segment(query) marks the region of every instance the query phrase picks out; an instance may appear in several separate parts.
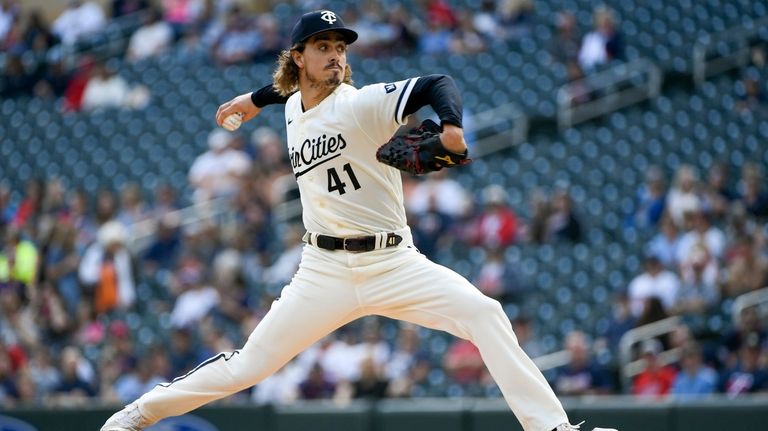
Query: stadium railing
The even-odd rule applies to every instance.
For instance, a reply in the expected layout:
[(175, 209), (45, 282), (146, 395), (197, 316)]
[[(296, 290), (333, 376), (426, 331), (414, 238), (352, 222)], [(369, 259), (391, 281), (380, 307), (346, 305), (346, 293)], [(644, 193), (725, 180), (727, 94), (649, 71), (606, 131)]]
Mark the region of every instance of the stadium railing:
[(702, 36), (695, 44), (692, 51), (693, 79), (695, 84), (699, 85), (704, 82), (707, 78), (735, 68), (742, 68), (746, 66), (750, 57), (750, 46), (752, 39), (760, 35), (760, 32), (766, 32), (768, 28), (768, 16), (742, 25), (735, 26), (721, 32)]
[[(658, 96), (660, 92), (663, 78), (661, 69), (651, 60), (644, 58), (640, 58), (630, 62), (622, 63), (605, 70), (594, 73), (561, 86), (557, 91), (557, 120), (559, 129), (564, 130), (574, 125), (647, 99), (652, 99)], [(588, 94), (588, 101), (581, 103), (574, 103), (572, 91), (577, 88), (584, 89)]]

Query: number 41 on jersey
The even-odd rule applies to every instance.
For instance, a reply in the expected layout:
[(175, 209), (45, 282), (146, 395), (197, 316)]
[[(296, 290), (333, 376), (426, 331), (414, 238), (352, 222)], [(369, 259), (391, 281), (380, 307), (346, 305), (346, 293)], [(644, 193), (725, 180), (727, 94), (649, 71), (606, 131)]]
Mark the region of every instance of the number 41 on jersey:
[[(334, 167), (328, 169), (327, 173), (328, 179), (328, 191), (331, 192), (338, 191), (341, 196), (346, 193), (347, 184), (341, 180), (341, 178)], [(350, 164), (348, 163), (343, 166), (343, 171), (345, 171), (355, 190), (361, 189), (361, 187)]]

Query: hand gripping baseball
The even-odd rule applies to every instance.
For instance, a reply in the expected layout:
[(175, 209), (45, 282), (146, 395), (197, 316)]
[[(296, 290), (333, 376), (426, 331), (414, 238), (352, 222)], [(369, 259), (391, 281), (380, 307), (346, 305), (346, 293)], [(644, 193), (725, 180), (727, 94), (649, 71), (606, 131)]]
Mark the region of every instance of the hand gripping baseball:
[(231, 131), (236, 130), (242, 122), (248, 121), (255, 117), (261, 112), (261, 108), (256, 107), (251, 100), (250, 93), (246, 93), (236, 97), (225, 103), (218, 108), (216, 115), (216, 123), (220, 126)]
[(441, 140), (441, 128), (431, 120), (425, 120), (419, 127), (410, 131), (406, 134), (401, 136), (395, 136), (379, 148), (376, 154), (377, 160), (380, 162), (415, 175), (420, 175), (439, 170), (445, 167), (450, 168), (467, 164), (471, 161), (466, 150), (461, 155), (447, 150)]

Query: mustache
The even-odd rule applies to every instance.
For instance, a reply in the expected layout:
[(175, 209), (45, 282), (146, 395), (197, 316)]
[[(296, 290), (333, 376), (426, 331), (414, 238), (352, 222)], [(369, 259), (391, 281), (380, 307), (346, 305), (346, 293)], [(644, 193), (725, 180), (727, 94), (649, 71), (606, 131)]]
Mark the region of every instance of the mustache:
[(325, 69), (337, 69), (341, 70), (342, 69), (341, 65), (340, 65), (336, 63), (332, 63), (325, 66)]

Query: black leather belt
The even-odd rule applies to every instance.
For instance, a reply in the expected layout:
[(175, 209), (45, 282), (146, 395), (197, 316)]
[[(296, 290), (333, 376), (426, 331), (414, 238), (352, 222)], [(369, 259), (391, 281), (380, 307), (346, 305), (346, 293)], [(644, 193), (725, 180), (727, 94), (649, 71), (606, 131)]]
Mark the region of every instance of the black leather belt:
[[(315, 245), (320, 248), (328, 250), (344, 250), (352, 252), (364, 252), (376, 250), (376, 243), (377, 239), (375, 235), (349, 238), (341, 238), (317, 234), (316, 236)], [(393, 233), (388, 233), (386, 239), (384, 247), (393, 247), (398, 245), (403, 239), (401, 236)], [(309, 241), (312, 245), (311, 235)]]

